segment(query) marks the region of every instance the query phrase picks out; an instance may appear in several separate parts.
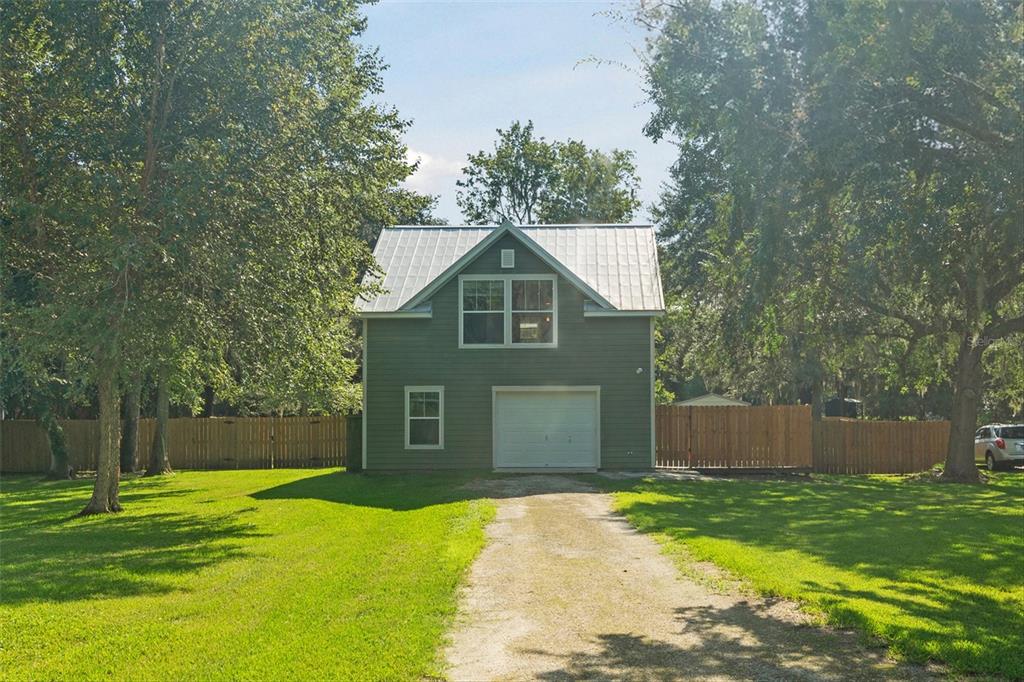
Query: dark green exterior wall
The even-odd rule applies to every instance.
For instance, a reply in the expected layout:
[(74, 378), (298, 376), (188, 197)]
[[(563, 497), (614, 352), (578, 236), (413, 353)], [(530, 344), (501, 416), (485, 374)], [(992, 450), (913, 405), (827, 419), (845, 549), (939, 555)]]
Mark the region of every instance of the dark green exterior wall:
[[(366, 324), (366, 469), (492, 469), (492, 386), (521, 385), (600, 385), (600, 391), (601, 468), (642, 469), (651, 467), (650, 317), (583, 318), (583, 294), (561, 276), (558, 280), (558, 348), (459, 349), (458, 344), (458, 279), (457, 275), (432, 297), (432, 319), (369, 319)], [(443, 385), (445, 389), (444, 450), (405, 450), (404, 445), (404, 387), (408, 385)], [(461, 274), (549, 274), (554, 271), (508, 234), (466, 267)], [(500, 249), (515, 248), (516, 268), (500, 269)]]

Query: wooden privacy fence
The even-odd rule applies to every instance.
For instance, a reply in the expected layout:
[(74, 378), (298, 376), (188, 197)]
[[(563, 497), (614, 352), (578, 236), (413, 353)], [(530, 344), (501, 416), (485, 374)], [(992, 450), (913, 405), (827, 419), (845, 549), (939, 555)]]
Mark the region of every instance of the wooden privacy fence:
[(950, 425), (949, 421), (873, 421), (828, 417), (814, 423), (814, 469), (819, 472), (854, 474), (879, 473), (911, 473), (926, 470), (944, 459), (948, 443)]
[(699, 407), (666, 405), (656, 407), (656, 466), (706, 468), (729, 467), (764, 468), (796, 467), (807, 468), (812, 467), (812, 444), (810, 406), (713, 406)]
[[(829, 473), (908, 473), (925, 470), (943, 459), (949, 434), (949, 422), (872, 421), (829, 417), (812, 423), (809, 406), (702, 407), (658, 406), (656, 414), (656, 459), (658, 467), (683, 468), (800, 468)], [(180, 469), (232, 469), (349, 466), (357, 469), (361, 456), (361, 417), (331, 416), (327, 417), (185, 418), (169, 420), (169, 455), (172, 467)], [(0, 472), (45, 472), (49, 465), (49, 448), (44, 430), (33, 420), (2, 420), (0, 426)], [(96, 469), (99, 424), (94, 420), (64, 420), (63, 424), (72, 466), (77, 470)], [(143, 465), (148, 460), (155, 426), (154, 419), (141, 419), (138, 456)]]
[(802, 468), (827, 473), (865, 474), (872, 473), (911, 473), (927, 469), (944, 459), (950, 429), (948, 421), (874, 421), (829, 417), (813, 423), (809, 406), (730, 406), (714, 407), (658, 406), (656, 416), (656, 463), (660, 468)]
[[(237, 469), (325, 467), (346, 465), (346, 454), (358, 455), (359, 439), (350, 437), (350, 429), (360, 429), (359, 417), (328, 416), (324, 417), (184, 418), (169, 419), (168, 427), (169, 458), (173, 469)], [(0, 471), (8, 473), (21, 472), (45, 472), (49, 466), (49, 446), (44, 430), (34, 420), (2, 420), (0, 424)], [(77, 470), (92, 470), (96, 468), (99, 435), (97, 420), (62, 420), (71, 464)], [(155, 419), (141, 419), (139, 433), (139, 458), (144, 467), (150, 453), (155, 425)]]

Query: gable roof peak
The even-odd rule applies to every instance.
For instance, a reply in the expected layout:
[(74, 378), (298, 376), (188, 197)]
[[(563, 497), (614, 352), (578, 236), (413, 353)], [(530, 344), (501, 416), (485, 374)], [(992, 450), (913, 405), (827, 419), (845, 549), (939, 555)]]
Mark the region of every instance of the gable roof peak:
[(378, 282), (383, 292), (357, 304), (361, 312), (376, 313), (408, 310), (431, 296), (436, 288), (505, 235), (511, 235), (582, 291), (602, 309), (624, 311), (663, 311), (664, 307), (654, 231), (651, 225), (515, 225), (507, 222), (500, 225), (474, 226), (411, 226), (383, 229), (373, 253), (381, 271), (368, 273), (365, 282)]

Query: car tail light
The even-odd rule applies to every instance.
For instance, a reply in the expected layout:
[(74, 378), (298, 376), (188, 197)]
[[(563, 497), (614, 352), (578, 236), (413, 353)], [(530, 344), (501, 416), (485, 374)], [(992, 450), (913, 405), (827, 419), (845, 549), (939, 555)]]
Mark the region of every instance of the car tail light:
[(1003, 438), (997, 438), (995, 441), (995, 445), (1000, 449), (1005, 449), (1006, 446), (1005, 441)]

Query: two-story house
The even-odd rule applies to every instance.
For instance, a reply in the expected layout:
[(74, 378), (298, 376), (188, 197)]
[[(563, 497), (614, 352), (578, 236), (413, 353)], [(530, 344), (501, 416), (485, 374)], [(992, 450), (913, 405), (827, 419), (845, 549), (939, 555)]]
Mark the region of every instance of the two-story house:
[(654, 463), (654, 320), (664, 309), (654, 232), (649, 225), (571, 225), (517, 226), (507, 223), (499, 226), (413, 226), (384, 229), (373, 253), (383, 275), (373, 277), (381, 292), (359, 305), (363, 322), (363, 465), (366, 470), (426, 469), (577, 470), (650, 468)]

